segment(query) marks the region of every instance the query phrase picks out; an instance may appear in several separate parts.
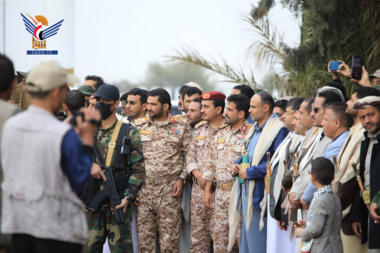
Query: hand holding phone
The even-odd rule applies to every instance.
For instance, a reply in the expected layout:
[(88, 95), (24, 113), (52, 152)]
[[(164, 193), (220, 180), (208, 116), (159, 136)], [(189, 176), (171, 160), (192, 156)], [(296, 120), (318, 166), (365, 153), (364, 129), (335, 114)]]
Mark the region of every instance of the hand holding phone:
[(362, 75), (363, 71), (362, 72), (363, 62), (364, 62), (362, 57), (361, 56), (357, 56), (353, 55), (352, 60), (351, 74), (350, 78), (353, 79), (358, 80), (358, 81), (362, 79)]
[(338, 71), (339, 69), (340, 64), (341, 66), (341, 61), (333, 61), (329, 63), (329, 70), (332, 71)]

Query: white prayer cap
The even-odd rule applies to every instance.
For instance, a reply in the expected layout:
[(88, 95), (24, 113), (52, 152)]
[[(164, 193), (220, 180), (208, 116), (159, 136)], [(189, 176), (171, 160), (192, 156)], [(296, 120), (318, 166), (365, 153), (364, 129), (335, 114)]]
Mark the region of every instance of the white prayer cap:
[(358, 100), (354, 105), (354, 109), (363, 109), (372, 106), (380, 105), (380, 96), (368, 96)]

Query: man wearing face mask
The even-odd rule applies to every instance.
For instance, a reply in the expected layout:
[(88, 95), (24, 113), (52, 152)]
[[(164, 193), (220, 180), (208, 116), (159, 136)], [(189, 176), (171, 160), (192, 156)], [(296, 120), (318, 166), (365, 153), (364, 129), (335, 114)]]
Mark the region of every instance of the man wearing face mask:
[[(120, 205), (115, 208), (119, 209), (123, 209), (127, 234), (125, 241), (129, 252), (133, 252), (130, 228), (129, 224), (131, 220), (132, 212), (129, 204), (135, 201), (136, 195), (142, 186), (145, 179), (145, 166), (142, 145), (139, 132), (136, 128), (130, 126), (128, 138), (130, 138), (129, 154), (123, 154), (121, 148), (127, 135), (127, 131), (128, 125), (117, 120), (115, 112), (120, 103), (119, 98), (119, 91), (117, 87), (112, 85), (104, 84), (98, 90), (94, 96), (97, 102), (95, 108), (100, 112), (102, 121), (97, 133), (95, 145), (99, 147), (100, 152), (106, 162), (108, 157), (112, 156), (110, 165), (105, 165), (111, 167), (114, 174), (117, 189), (122, 197)], [(86, 215), (89, 229), (86, 244), (88, 248), (88, 252), (100, 252), (107, 237), (111, 252), (121, 252), (122, 248), (122, 240), (120, 235), (119, 228), (116, 222), (115, 216), (112, 212), (109, 200), (107, 198), (96, 211), (87, 211)], [(97, 163), (93, 163), (91, 174), (95, 182), (102, 179), (106, 180), (105, 176), (100, 167)], [(109, 150), (114, 146), (113, 152)]]

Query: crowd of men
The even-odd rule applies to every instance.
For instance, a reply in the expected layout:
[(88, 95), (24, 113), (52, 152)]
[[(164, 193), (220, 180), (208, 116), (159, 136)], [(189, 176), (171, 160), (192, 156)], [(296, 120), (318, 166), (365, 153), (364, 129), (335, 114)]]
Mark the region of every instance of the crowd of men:
[[(27, 72), (15, 72), (12, 62), (5, 56), (0, 56), (1, 210), (1, 251), (9, 252), (103, 252), (104, 246), (112, 252), (241, 252), (245, 253), (280, 252), (380, 252), (380, 182), (380, 150), (378, 144), (380, 140), (380, 71), (370, 76), (363, 67), (363, 76), (349, 98), (339, 77), (351, 71), (343, 61), (338, 71), (332, 72), (333, 80), (324, 84), (308, 98), (286, 97), (275, 101), (270, 93), (253, 89), (245, 85), (236, 85), (228, 96), (218, 91), (204, 91), (199, 83), (189, 82), (179, 89), (178, 108), (183, 114), (171, 115), (171, 97), (166, 90), (159, 88), (148, 91), (140, 88), (135, 88), (121, 95), (116, 86), (107, 84), (99, 76), (87, 76), (82, 86), (71, 91), (66, 84), (76, 81), (55, 61), (42, 62)], [(104, 167), (111, 168), (119, 205), (112, 206), (110, 193), (100, 197), (110, 179)], [(120, 209), (126, 235), (122, 234), (121, 226), (116, 214)]]

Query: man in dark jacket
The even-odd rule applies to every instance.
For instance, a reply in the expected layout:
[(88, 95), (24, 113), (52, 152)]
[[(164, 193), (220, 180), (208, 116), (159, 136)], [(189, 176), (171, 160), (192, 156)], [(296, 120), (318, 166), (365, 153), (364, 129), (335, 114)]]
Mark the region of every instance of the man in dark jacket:
[(354, 232), (358, 237), (362, 239), (362, 244), (368, 240), (368, 244), (369, 252), (380, 252), (380, 241), (378, 240), (380, 232), (380, 224), (372, 219), (368, 211), (367, 206), (376, 193), (380, 191), (380, 172), (379, 168), (380, 164), (380, 150), (379, 146), (380, 138), (380, 96), (369, 96), (359, 100), (353, 107), (357, 110), (360, 122), (366, 130), (364, 133), (365, 139), (361, 142), (360, 159), (360, 172), (359, 172), (364, 189), (363, 191), (358, 190), (354, 201), (351, 219)]

